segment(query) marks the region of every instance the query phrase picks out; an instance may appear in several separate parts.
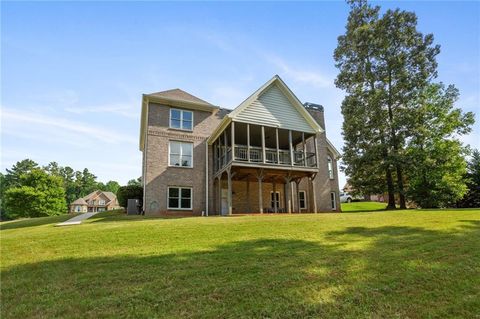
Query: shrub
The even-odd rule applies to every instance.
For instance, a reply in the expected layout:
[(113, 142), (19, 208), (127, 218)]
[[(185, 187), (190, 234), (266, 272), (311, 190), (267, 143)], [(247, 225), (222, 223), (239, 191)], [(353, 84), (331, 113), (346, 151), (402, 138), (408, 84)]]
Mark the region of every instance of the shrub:
[(128, 199), (139, 199), (141, 204), (143, 201), (143, 187), (136, 185), (130, 185), (128, 186), (123, 186), (119, 188), (116, 195), (120, 206), (126, 208), (128, 204)]

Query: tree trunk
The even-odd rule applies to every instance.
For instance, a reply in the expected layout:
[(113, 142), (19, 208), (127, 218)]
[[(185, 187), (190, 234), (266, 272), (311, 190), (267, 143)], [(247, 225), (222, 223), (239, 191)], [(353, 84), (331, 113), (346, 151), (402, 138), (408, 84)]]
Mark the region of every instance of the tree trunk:
[(403, 172), (401, 167), (398, 163), (396, 166), (397, 178), (397, 182), (399, 190), (399, 199), (400, 209), (406, 209), (406, 200), (404, 192), (403, 176)]
[(390, 125), (391, 135), (395, 165), (396, 170), (397, 174), (397, 183), (399, 194), (400, 209), (406, 209), (406, 202), (404, 193), (403, 176), (402, 168), (399, 161), (398, 154), (398, 145), (396, 133), (394, 124), (393, 119), (393, 108), (392, 110), (393, 102), (391, 88), (392, 84), (391, 83), (392, 79), (391, 70), (389, 70), (388, 87), (388, 104), (387, 102), (389, 121)]
[(388, 195), (388, 203), (387, 208), (388, 210), (395, 209), (396, 209), (394, 191), (394, 186), (393, 182), (392, 173), (390, 167), (387, 167), (386, 170), (387, 189)]

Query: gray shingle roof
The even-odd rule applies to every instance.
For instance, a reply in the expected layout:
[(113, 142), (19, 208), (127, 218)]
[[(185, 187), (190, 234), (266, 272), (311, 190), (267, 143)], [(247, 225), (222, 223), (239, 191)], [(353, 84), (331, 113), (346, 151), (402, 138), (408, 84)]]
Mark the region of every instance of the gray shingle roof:
[(178, 89), (174, 89), (153, 93), (147, 95), (161, 97), (174, 100), (184, 101), (196, 103), (200, 103), (212, 106), (214, 106), (208, 102), (205, 101), (182, 90), (177, 88)]

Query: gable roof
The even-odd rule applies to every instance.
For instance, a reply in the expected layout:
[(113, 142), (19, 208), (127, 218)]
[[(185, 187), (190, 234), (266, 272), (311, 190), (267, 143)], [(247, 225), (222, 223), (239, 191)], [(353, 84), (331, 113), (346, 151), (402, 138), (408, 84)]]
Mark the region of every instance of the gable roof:
[(71, 205), (76, 205), (87, 206), (87, 202), (82, 198), (80, 198), (71, 203)]
[(194, 103), (199, 103), (209, 105), (213, 107), (215, 107), (213, 105), (191, 94), (180, 89), (176, 88), (177, 89), (173, 89), (154, 93), (148, 94), (148, 96), (152, 97), (156, 97), (174, 100), (179, 101), (184, 101)]
[(263, 85), (245, 100), (241, 104), (225, 117), (207, 141), (211, 144), (231, 121), (243, 122), (302, 131), (312, 133), (323, 132), (324, 130), (306, 109), (300, 101), (277, 74)]

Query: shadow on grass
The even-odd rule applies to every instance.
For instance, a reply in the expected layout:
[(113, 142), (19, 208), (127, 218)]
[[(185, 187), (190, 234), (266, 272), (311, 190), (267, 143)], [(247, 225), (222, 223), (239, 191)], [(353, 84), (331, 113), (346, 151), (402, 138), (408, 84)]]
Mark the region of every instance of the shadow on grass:
[(16, 220), (3, 222), (0, 223), (0, 230), (14, 229), (28, 227), (43, 226), (43, 225), (60, 223), (74, 217), (79, 214), (64, 214), (64, 215), (44, 217), (31, 218), (27, 219)]
[[(41, 314), (45, 317), (91, 318), (96, 317), (174, 318), (178, 317), (205, 318), (369, 318), (473, 317), (478, 314), (479, 302), (480, 223), (474, 220), (464, 222), (456, 232), (442, 232), (413, 227), (392, 226), (375, 228), (355, 227), (327, 234), (331, 239), (321, 243), (304, 240), (270, 239), (249, 240), (220, 245), (211, 250), (142, 256), (137, 255), (56, 260), (18, 266), (2, 271), (2, 318), (30, 318)], [(366, 241), (361, 248), (354, 245), (360, 241)]]

